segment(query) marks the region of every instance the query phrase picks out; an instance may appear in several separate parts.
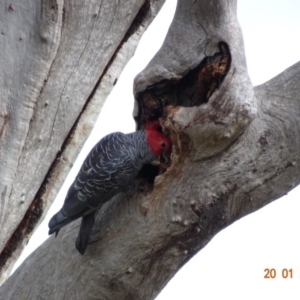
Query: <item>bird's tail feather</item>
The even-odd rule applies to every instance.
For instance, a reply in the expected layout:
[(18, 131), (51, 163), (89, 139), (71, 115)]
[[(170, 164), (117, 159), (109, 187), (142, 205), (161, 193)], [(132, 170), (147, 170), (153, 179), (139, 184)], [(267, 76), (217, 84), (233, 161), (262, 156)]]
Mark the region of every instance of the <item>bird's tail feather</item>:
[(79, 252), (79, 253), (83, 255), (87, 247), (92, 230), (94, 225), (95, 219), (95, 212), (93, 212), (83, 217), (82, 218), (81, 226), (79, 232), (79, 233), (76, 240), (76, 248)]
[(49, 230), (48, 234), (50, 235), (55, 232), (57, 237), (57, 235), (58, 233), (61, 228), (70, 223), (74, 220), (74, 218), (70, 218), (64, 215), (62, 211), (60, 211), (54, 215), (50, 220), (48, 226), (49, 226)]

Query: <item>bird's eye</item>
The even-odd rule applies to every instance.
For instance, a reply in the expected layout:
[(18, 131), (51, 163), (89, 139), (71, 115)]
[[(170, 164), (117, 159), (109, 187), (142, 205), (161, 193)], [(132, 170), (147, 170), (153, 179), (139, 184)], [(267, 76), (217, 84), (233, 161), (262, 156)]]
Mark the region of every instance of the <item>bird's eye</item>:
[(165, 142), (162, 142), (161, 145), (162, 148), (165, 148), (167, 146)]

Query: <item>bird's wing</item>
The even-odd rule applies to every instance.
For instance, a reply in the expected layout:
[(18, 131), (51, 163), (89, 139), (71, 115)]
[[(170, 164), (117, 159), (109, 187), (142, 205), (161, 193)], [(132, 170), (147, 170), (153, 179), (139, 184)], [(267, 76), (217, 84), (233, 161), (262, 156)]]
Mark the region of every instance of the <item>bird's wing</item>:
[(65, 215), (71, 218), (76, 218), (80, 216), (85, 215), (101, 206), (101, 205), (109, 200), (123, 189), (133, 180), (136, 175), (138, 170), (135, 168), (134, 159), (128, 155), (128, 149), (123, 145), (126, 144), (126, 136), (121, 133), (113, 133), (102, 140), (94, 147), (84, 162), (81, 169), (69, 190), (62, 209)]
[[(100, 140), (89, 153), (82, 166), (76, 178), (70, 187), (63, 206), (61, 210), (52, 217), (49, 223), (49, 234), (58, 233), (61, 228), (79, 217), (84, 217), (83, 225), (83, 231), (85, 234), (91, 230), (90, 225), (92, 219), (91, 213), (94, 217), (95, 210), (122, 190), (129, 183), (134, 179), (138, 171), (135, 161), (138, 158), (135, 151), (132, 149), (132, 145), (128, 140), (128, 136), (120, 132), (116, 132), (109, 135)], [(84, 247), (80, 246), (81, 252), (84, 252)], [(83, 240), (78, 241), (79, 246)], [(82, 245), (86, 245), (85, 241)]]

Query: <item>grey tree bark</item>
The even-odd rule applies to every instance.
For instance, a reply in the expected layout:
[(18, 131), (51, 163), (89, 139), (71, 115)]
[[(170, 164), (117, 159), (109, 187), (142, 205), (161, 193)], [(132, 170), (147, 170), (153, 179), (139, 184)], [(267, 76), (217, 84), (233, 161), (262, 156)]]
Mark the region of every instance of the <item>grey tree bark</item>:
[(56, 238), (52, 237), (31, 255), (15, 273), (0, 289), (0, 299), (153, 299), (185, 262), (206, 245), (216, 233), (240, 218), (260, 208), (285, 194), (300, 183), (299, 157), (300, 129), (298, 123), (300, 112), (299, 86), (300, 74), (300, 62), (261, 86), (253, 87), (248, 77), (241, 33), (236, 17), (236, 1), (228, 0), (198, 1), (182, 0), (178, 2), (175, 17), (163, 46), (148, 66), (135, 80), (135, 93), (136, 103), (135, 118), (139, 127), (148, 119), (160, 117), (165, 131), (173, 140), (173, 150), (170, 162), (161, 166), (153, 184), (144, 184), (134, 196), (120, 195), (105, 206), (98, 215), (91, 242), (84, 256), (80, 256), (75, 249), (74, 242), (78, 231), (79, 221), (69, 225)]
[(162, 0), (145, 1), (141, 0), (133, 0), (119, 3), (118, 1), (67, 1), (59, 0), (27, 1), (19, 0), (14, 2), (2, 1), (0, 8), (0, 87), (2, 96), (0, 102), (0, 229), (1, 234), (0, 245), (0, 282), (5, 279), (33, 230), (37, 226), (54, 199), (82, 146), (90, 132), (107, 96), (115, 83), (121, 71), (133, 54), (139, 39), (163, 4)]

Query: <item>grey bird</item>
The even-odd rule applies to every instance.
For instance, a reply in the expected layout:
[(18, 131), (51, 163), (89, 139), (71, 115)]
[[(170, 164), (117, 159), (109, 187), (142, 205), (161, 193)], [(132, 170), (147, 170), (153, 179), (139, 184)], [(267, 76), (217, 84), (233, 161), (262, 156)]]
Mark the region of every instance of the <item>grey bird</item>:
[(78, 251), (83, 255), (87, 247), (94, 223), (95, 219), (95, 214), (101, 207), (105, 203), (122, 191), (130, 190), (135, 184), (136, 177), (144, 164), (150, 163), (156, 160), (159, 156), (171, 151), (172, 144), (169, 138), (167, 137), (159, 130), (160, 126), (157, 119), (146, 124), (145, 129), (127, 134), (116, 132), (108, 135), (103, 138), (95, 145), (86, 158), (77, 176), (69, 189), (62, 208), (51, 219), (49, 223), (49, 236), (53, 233), (57, 235), (60, 229), (74, 220), (82, 217), (82, 220), (78, 236), (75, 244)]

